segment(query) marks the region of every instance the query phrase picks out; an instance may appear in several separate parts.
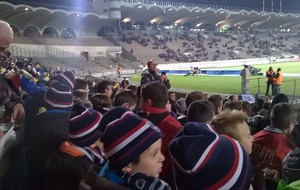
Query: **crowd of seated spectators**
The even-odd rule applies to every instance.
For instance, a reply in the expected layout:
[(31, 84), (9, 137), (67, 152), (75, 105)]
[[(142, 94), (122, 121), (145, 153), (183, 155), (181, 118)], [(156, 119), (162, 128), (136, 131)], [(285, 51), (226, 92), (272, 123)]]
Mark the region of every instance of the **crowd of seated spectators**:
[[(261, 33), (250, 31), (246, 32), (238, 31), (234, 31), (219, 33), (206, 32), (201, 34), (198, 32), (197, 34), (189, 33), (184, 33), (172, 35), (169, 33), (161, 34), (162, 38), (158, 38), (155, 34), (149, 34), (141, 32), (137, 35), (132, 32), (122, 34), (120, 38), (124, 42), (130, 43), (134, 40), (145, 47), (151, 44), (153, 49), (158, 50), (158, 56), (167, 62), (174, 60), (180, 62), (187, 62), (210, 61), (232, 59), (258, 58), (274, 56), (274, 50), (277, 50), (282, 53), (286, 52), (297, 55), (299, 54), (299, 43), (292, 43), (293, 40), (299, 41), (298, 35), (287, 34)], [(176, 49), (174, 49), (175, 44), (179, 44), (178, 41), (182, 44)], [(275, 54), (275, 56), (282, 57), (282, 55)], [(205, 34), (209, 37), (204, 37)]]
[[(21, 83), (8, 83), (23, 99), (26, 112), (25, 121), (20, 130), (24, 130), (24, 141), (13, 153), (9, 167), (3, 179), (2, 189), (81, 189), (106, 190), (139, 189), (146, 190), (150, 188), (167, 190), (174, 189), (204, 189), (208, 188), (219, 189), (276, 189), (277, 186), (283, 188), (300, 180), (298, 164), (298, 159), (292, 159), (299, 154), (300, 136), (297, 107), (290, 103), (286, 94), (277, 94), (271, 101), (256, 97), (254, 102), (240, 95), (231, 95), (223, 98), (220, 94), (206, 94), (200, 91), (189, 92), (184, 98), (177, 99), (176, 93), (169, 90), (159, 77), (140, 86), (128, 85), (116, 85), (114, 81), (103, 80), (93, 84), (84, 79), (76, 78), (72, 71), (54, 73), (46, 83), (39, 87), (31, 74), (23, 72), (4, 76), (9, 80), (16, 76)], [(235, 175), (229, 179), (227, 175)], [(149, 65), (148, 69), (156, 65)]]

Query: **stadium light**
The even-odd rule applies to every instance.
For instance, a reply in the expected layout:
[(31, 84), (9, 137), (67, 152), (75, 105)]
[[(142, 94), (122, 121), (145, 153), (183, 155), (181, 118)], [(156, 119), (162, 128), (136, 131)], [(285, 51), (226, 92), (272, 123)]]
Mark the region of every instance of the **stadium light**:
[(25, 7), (25, 11), (28, 11), (30, 9), (27, 7)]
[(199, 10), (194, 11), (197, 13), (201, 11)]
[(139, 5), (141, 6), (138, 6), (139, 9), (143, 7), (144, 6)]

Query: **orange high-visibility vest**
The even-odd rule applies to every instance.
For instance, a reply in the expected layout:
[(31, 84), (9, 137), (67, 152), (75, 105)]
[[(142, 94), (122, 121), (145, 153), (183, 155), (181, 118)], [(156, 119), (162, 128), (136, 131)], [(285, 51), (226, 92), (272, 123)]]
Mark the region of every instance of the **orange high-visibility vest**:
[(279, 77), (278, 78), (274, 78), (273, 80), (273, 84), (277, 85), (281, 85), (282, 83), (282, 75), (281, 71), (276, 72), (279, 73)]
[[(266, 73), (269, 75), (274, 75), (276, 73), (273, 71), (269, 71), (269, 69)], [(266, 80), (269, 81), (273, 81), (273, 78), (271, 77), (266, 77)]]

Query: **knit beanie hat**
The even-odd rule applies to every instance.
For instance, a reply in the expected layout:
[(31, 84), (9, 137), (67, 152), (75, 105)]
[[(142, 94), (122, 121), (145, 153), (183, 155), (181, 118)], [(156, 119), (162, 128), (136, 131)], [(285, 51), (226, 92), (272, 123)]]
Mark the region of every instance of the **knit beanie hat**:
[(54, 76), (54, 77), (51, 78), (54, 80), (56, 80), (60, 82), (65, 85), (66, 85), (72, 90), (73, 90), (75, 83), (75, 76), (73, 72), (71, 71), (64, 71), (66, 72), (59, 73), (59, 74)]
[(55, 82), (47, 91), (47, 92), (44, 97), (45, 107), (50, 110), (57, 110), (55, 109), (64, 110), (68, 110), (72, 108), (73, 104), (73, 95), (69, 87), (64, 85), (59, 82)]
[(251, 181), (252, 172), (251, 171), (252, 167), (249, 157), (238, 142), (227, 136), (216, 134), (211, 127), (204, 123), (195, 122), (191, 122), (186, 124), (170, 143), (169, 146), (170, 153), (174, 164), (175, 175), (175, 179), (178, 189), (187, 189), (191, 190), (202, 189), (208, 189), (212, 190), (219, 189), (249, 189)]
[(80, 147), (88, 147), (100, 139), (100, 137), (99, 124), (102, 117), (102, 115), (98, 112), (91, 109), (86, 108), (83, 103), (79, 103), (75, 104), (69, 116), (69, 136), (72, 143)]
[(117, 169), (122, 169), (130, 163), (137, 159), (142, 153), (154, 143), (162, 137), (162, 134), (159, 128), (146, 119), (143, 119), (138, 116), (124, 107), (116, 107), (106, 113), (101, 121), (100, 126), (100, 130), (103, 135), (100, 140), (104, 143), (104, 150), (109, 161), (112, 166)]

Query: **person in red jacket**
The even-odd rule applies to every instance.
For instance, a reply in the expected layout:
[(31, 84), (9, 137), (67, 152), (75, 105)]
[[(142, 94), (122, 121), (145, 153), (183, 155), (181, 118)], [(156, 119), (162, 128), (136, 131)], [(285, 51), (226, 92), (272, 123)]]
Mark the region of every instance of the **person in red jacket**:
[(141, 92), (141, 106), (142, 112), (137, 113), (142, 117), (146, 118), (159, 127), (163, 134), (162, 141), (162, 152), (165, 158), (164, 166), (161, 173), (160, 178), (166, 182), (175, 190), (175, 186), (173, 174), (171, 158), (170, 156), (168, 147), (169, 143), (183, 126), (174, 118), (172, 118), (168, 111), (164, 110), (168, 102), (168, 93), (167, 89), (165, 85), (159, 81), (148, 82), (142, 89)]
[(257, 133), (253, 136), (254, 139), (252, 149), (251, 159), (253, 166), (254, 173), (253, 188), (256, 189), (276, 189), (278, 183), (281, 178), (282, 168), (282, 162), (286, 155), (292, 150), (297, 147), (286, 137), (293, 131), (297, 116), (297, 111), (296, 107), (292, 104), (286, 103), (277, 103), (272, 109), (270, 116), (271, 125), (266, 127), (261, 131)]

